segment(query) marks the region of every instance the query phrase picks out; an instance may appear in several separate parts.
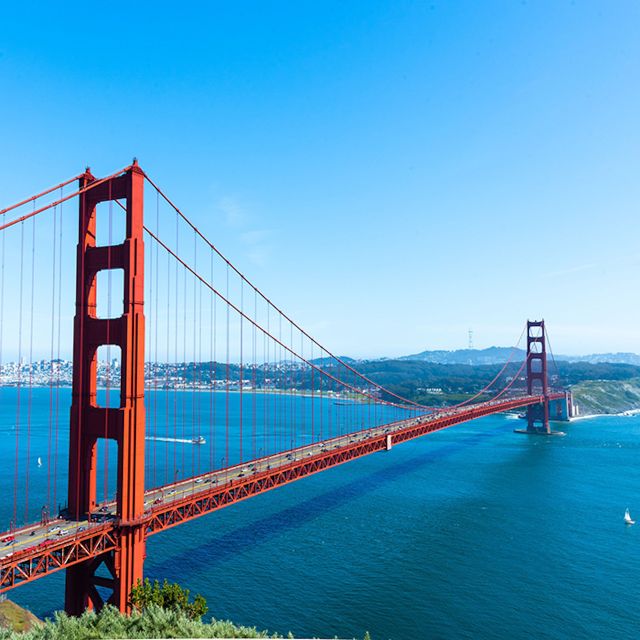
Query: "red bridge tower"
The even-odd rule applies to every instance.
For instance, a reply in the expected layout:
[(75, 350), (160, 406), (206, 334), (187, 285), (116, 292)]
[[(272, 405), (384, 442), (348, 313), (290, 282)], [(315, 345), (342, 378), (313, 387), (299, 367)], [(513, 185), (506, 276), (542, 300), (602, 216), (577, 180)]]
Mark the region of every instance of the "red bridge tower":
[(544, 320), (539, 321), (527, 321), (527, 395), (544, 395), (544, 402), (527, 406), (527, 433), (546, 434), (551, 434), (549, 422), (549, 409), (547, 367), (546, 336)]
[[(145, 553), (144, 500), (144, 455), (145, 433), (144, 384), (144, 288), (143, 202), (144, 174), (135, 162), (123, 175), (108, 179), (81, 195), (79, 207), (79, 238), (77, 256), (76, 314), (74, 321), (73, 385), (70, 426), (69, 477), (69, 516), (78, 519), (86, 518), (96, 509), (96, 484), (97, 442), (99, 438), (114, 440), (117, 444), (117, 550), (67, 568), (66, 580), (65, 607), (69, 614), (79, 615), (87, 608), (100, 608), (105, 604), (96, 587), (106, 587), (113, 591), (107, 601), (123, 611), (127, 610), (130, 590), (142, 576)], [(121, 350), (121, 373), (120, 402), (118, 407), (99, 407), (97, 400), (97, 349), (108, 344), (119, 346)], [(96, 207), (100, 202), (126, 200), (126, 234), (122, 245), (96, 246)], [(115, 319), (99, 318), (97, 314), (97, 273), (108, 269), (122, 269), (124, 276), (123, 314)], [(87, 170), (80, 180), (80, 190), (96, 180)], [(103, 564), (109, 577), (95, 573)]]

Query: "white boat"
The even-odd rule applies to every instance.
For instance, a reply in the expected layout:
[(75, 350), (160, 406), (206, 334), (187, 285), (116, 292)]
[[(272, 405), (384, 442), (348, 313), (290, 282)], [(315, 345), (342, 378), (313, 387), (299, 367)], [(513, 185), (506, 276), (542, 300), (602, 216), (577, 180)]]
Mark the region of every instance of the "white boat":
[(635, 524), (635, 520), (632, 520), (630, 514), (629, 509), (627, 508), (624, 515), (624, 520), (627, 525), (631, 525)]
[(207, 442), (206, 441), (204, 437), (200, 435), (200, 436), (195, 437), (192, 439), (192, 443), (195, 444), (204, 444)]
[(37, 466), (40, 467), (42, 466), (42, 461), (41, 457), (38, 457), (37, 460)]

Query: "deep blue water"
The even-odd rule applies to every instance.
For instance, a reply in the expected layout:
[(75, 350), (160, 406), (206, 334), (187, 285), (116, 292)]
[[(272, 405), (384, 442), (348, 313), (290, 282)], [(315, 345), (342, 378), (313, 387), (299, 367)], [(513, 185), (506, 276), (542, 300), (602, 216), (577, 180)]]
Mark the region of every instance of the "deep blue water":
[[(562, 427), (568, 436), (549, 439), (512, 434), (515, 420), (496, 415), (449, 429), (316, 475), (148, 539), (147, 576), (175, 580), (207, 597), (211, 614), (240, 623), (301, 636), (342, 637), (360, 636), (368, 629), (374, 638), (631, 638), (640, 625), (640, 524), (626, 528), (621, 519), (626, 506), (640, 517), (640, 417), (610, 417), (579, 421)], [(62, 606), (63, 575), (59, 574), (13, 591), (11, 597), (41, 615)], [(10, 434), (4, 434), (0, 450), (3, 462), (11, 452)], [(1, 515), (10, 509), (4, 501)], [(5, 487), (7, 474), (0, 476)]]

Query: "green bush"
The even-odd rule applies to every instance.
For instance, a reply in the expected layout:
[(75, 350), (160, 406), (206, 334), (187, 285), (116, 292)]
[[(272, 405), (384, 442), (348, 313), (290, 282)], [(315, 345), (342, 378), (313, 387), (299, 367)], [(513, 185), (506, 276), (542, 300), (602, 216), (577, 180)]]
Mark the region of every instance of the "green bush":
[[(189, 591), (166, 581), (161, 585), (156, 581), (152, 584), (146, 580), (132, 590), (131, 601), (134, 608), (130, 615), (121, 614), (115, 607), (107, 605), (100, 612), (86, 611), (79, 617), (73, 617), (58, 611), (53, 618), (24, 632), (16, 632), (0, 628), (0, 640), (78, 640), (172, 638), (283, 638), (276, 634), (270, 635), (253, 627), (237, 626), (230, 622), (212, 619), (206, 624), (200, 618), (208, 611), (204, 598), (196, 596), (193, 603), (189, 603)], [(368, 631), (363, 640), (371, 640)], [(295, 637), (289, 633), (288, 638)]]
[(72, 617), (60, 612), (40, 626), (23, 633), (0, 630), (0, 640), (80, 640), (156, 638), (257, 638), (280, 637), (253, 628), (236, 626), (227, 621), (212, 620), (208, 623), (204, 623), (190, 617), (184, 611), (164, 609), (153, 603), (145, 607), (144, 611), (135, 611), (127, 617), (111, 606), (106, 606), (98, 613), (88, 611), (78, 617)]
[(189, 602), (190, 591), (181, 587), (176, 583), (170, 583), (165, 579), (162, 585), (156, 579), (152, 585), (148, 578), (140, 582), (132, 589), (130, 596), (130, 604), (138, 611), (143, 611), (154, 605), (166, 610), (184, 613), (187, 617), (193, 620), (200, 620), (208, 611), (206, 601), (201, 595), (196, 595), (193, 602)]

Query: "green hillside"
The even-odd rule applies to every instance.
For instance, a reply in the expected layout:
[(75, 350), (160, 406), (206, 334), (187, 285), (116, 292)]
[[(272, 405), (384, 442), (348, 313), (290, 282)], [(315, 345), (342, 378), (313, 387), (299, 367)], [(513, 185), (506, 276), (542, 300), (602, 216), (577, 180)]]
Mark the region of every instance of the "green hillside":
[(640, 376), (626, 380), (589, 380), (578, 383), (572, 387), (575, 404), (579, 406), (580, 415), (597, 414), (611, 414), (640, 409)]
[(26, 631), (43, 623), (29, 611), (23, 608), (9, 600), (5, 600), (0, 603), (0, 637), (2, 637), (3, 630), (8, 630), (20, 632)]

